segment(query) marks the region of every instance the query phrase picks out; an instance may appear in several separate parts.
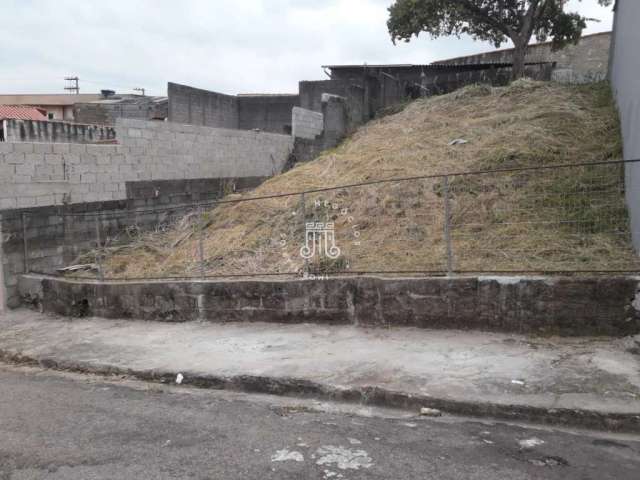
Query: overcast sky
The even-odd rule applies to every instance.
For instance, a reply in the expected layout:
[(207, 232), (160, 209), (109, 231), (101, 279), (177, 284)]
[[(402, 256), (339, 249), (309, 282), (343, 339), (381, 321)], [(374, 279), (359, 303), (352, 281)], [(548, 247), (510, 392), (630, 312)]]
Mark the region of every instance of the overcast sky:
[[(132, 93), (132, 87), (145, 87), (148, 94), (166, 95), (166, 82), (171, 81), (226, 93), (297, 92), (297, 81), (326, 78), (320, 65), (352, 63), (423, 63), (493, 49), (490, 45), (474, 42), (468, 38), (447, 38), (434, 41), (424, 35), (408, 44), (392, 45), (386, 29), (387, 7), (394, 2), (387, 0), (114, 0), (90, 1), (65, 0), (2, 0), (3, 46), (0, 50), (0, 93), (63, 93), (65, 75), (79, 75), (82, 93), (91, 93), (107, 87), (122, 93)], [(590, 24), (587, 33), (611, 30), (612, 9), (598, 6), (596, 0), (570, 0), (570, 8), (602, 21)]]

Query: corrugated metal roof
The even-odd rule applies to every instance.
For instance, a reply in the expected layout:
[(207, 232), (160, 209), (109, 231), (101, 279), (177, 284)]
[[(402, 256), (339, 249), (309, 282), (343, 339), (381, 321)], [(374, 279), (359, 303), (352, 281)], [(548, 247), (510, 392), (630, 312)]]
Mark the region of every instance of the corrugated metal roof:
[(0, 119), (9, 119), (32, 120), (47, 120), (47, 116), (40, 110), (34, 107), (15, 106), (7, 105), (0, 105)]

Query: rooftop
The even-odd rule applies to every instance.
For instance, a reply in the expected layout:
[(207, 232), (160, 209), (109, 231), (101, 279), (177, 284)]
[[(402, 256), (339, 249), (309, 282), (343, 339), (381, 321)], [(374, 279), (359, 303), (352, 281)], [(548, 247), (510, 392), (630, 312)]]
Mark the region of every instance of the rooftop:
[(37, 106), (41, 105), (52, 106), (71, 106), (77, 103), (88, 102), (102, 98), (100, 94), (14, 94), (8, 94), (4, 95), (0, 95), (0, 104), (7, 105), (26, 105)]
[(39, 109), (34, 107), (30, 107), (7, 105), (0, 105), (0, 119), (9, 119), (32, 120), (47, 120), (47, 116)]

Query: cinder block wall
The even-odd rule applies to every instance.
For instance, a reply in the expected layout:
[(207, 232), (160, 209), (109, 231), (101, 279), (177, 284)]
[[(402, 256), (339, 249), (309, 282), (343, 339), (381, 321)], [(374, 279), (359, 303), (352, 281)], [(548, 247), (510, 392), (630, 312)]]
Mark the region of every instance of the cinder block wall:
[[(611, 31), (584, 36), (577, 45), (570, 45), (553, 53), (550, 42), (535, 44), (529, 46), (526, 59), (527, 62), (557, 62), (555, 79), (579, 83), (588, 81), (605, 79), (607, 75), (611, 42)], [(443, 65), (448, 64), (471, 64), (497, 62), (512, 62), (513, 49), (502, 49), (475, 55), (455, 58), (434, 63)]]
[(291, 134), (291, 123), (292, 109), (300, 104), (300, 100), (299, 95), (246, 95), (237, 97), (239, 112), (239, 124), (238, 128), (245, 130), (259, 129), (268, 132), (284, 134)]
[(292, 113), (292, 133), (294, 137), (313, 140), (324, 132), (324, 115), (321, 113), (298, 107), (294, 107)]
[(170, 122), (193, 125), (199, 125), (220, 128), (239, 129), (238, 99), (233, 96), (173, 83), (168, 83), (169, 104), (168, 111), (168, 118)]
[(77, 124), (73, 123), (48, 121), (26, 120), (7, 119), (3, 121), (3, 128), (6, 142), (65, 143), (90, 143), (115, 142), (116, 136), (116, 132), (113, 127), (102, 125)]
[(117, 118), (129, 118), (145, 120), (150, 120), (156, 118), (167, 118), (168, 101), (157, 101), (152, 97), (142, 97), (134, 101), (126, 101), (119, 103), (77, 103), (74, 107), (74, 118), (78, 123), (108, 125), (115, 125)]
[(47, 272), (59, 267), (95, 242), (95, 225), (90, 217), (75, 217), (73, 213), (92, 212), (125, 213), (123, 219), (105, 228), (120, 229), (119, 223), (131, 221), (143, 227), (157, 221), (156, 213), (147, 218), (129, 212), (142, 207), (174, 206), (219, 197), (228, 187), (229, 180), (241, 188), (255, 186), (265, 178), (281, 172), (294, 148), (292, 136), (249, 131), (229, 130), (126, 119), (118, 121), (118, 136), (123, 145), (100, 145), (41, 143), (0, 143), (0, 226), (2, 230), (0, 253), (8, 299), (15, 304), (17, 275), (24, 272), (24, 239), (26, 234), (29, 249), (28, 262), (32, 269)]
[(227, 130), (126, 119), (119, 119), (117, 130), (121, 145), (95, 145), (28, 143), (0, 143), (0, 210), (40, 206), (126, 199), (126, 181), (163, 180), (233, 177), (267, 177), (281, 172), (293, 148), (293, 142), (290, 136), (249, 131)]

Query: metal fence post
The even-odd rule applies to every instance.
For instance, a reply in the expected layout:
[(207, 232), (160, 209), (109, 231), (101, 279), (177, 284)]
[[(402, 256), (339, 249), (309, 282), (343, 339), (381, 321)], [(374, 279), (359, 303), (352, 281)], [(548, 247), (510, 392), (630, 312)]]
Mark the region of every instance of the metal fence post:
[(101, 243), (100, 224), (100, 219), (98, 214), (96, 214), (95, 217), (96, 241), (97, 242), (96, 257), (96, 261), (98, 265), (98, 273), (100, 281), (104, 281), (104, 272), (102, 264), (102, 254), (100, 250), (102, 247)]
[(27, 233), (27, 221), (28, 213), (23, 212), (21, 216), (22, 223), (23, 239), (23, 265), (25, 273), (30, 273), (29, 256), (28, 244)]
[(446, 246), (447, 264), (447, 273), (449, 277), (453, 274), (453, 252), (451, 234), (451, 208), (450, 201), (449, 180), (448, 176), (444, 176), (443, 181), (444, 209), (444, 233)]
[[(305, 193), (301, 193), (301, 202), (302, 224), (302, 230), (303, 234), (301, 246), (306, 244), (306, 202)], [(309, 272), (309, 262), (307, 258), (304, 258), (303, 273), (304, 276), (307, 277)]]
[(198, 233), (199, 251), (199, 255), (200, 277), (204, 280), (206, 276), (205, 262), (204, 257), (204, 209), (200, 208), (199, 212)]

